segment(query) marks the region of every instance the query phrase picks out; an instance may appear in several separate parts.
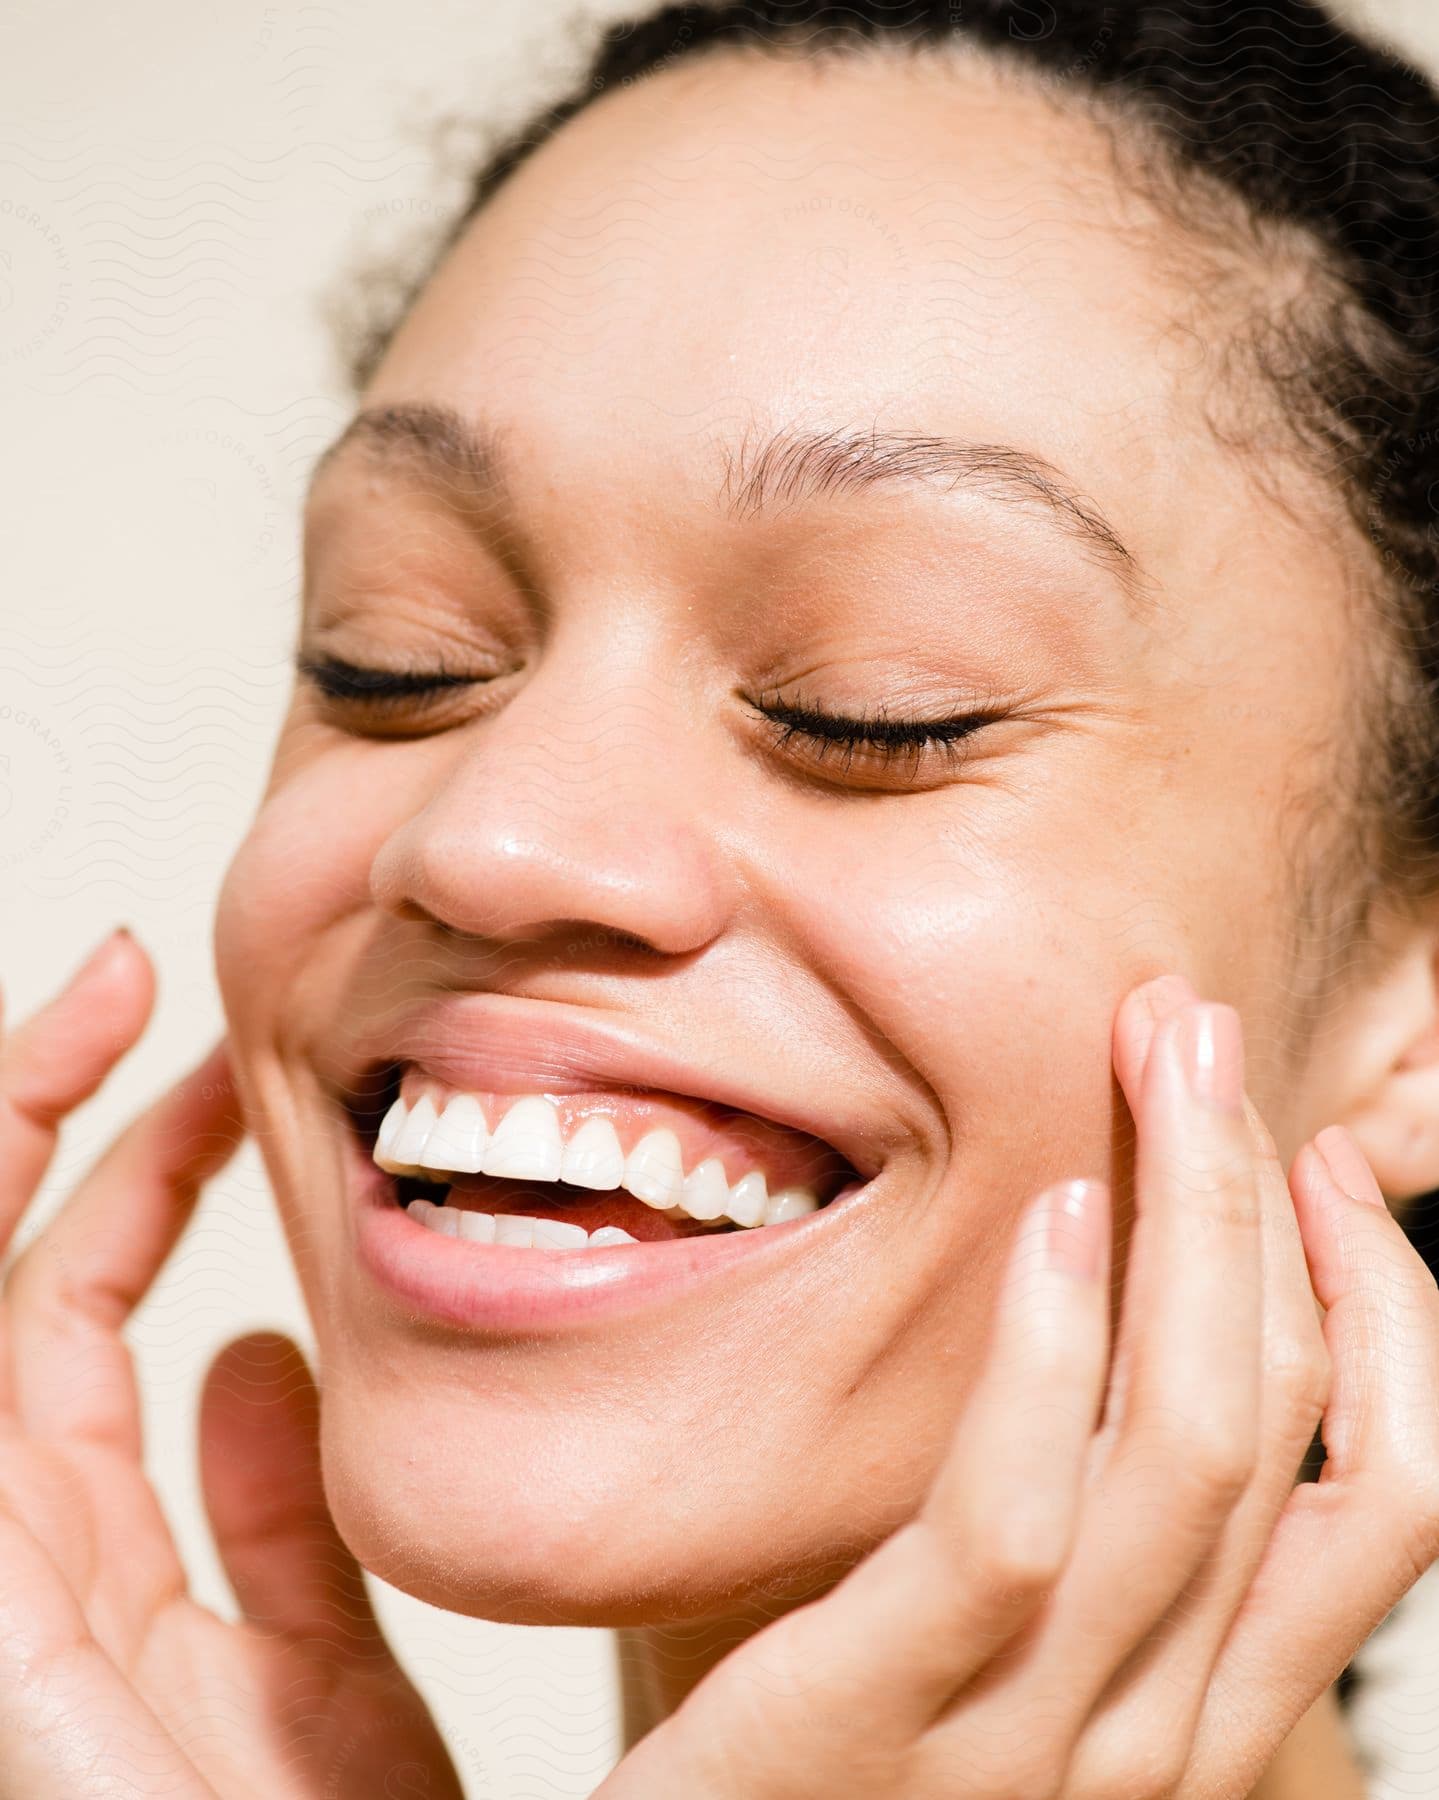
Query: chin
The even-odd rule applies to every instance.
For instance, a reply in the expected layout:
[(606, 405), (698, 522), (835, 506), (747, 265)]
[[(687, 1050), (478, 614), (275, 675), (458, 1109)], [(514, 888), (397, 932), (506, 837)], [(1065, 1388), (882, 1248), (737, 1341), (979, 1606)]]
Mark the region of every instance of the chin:
[[(341, 1535), (364, 1567), (394, 1587), (436, 1607), (501, 1623), (612, 1628), (700, 1618), (732, 1610), (739, 1599), (803, 1597), (834, 1576), (834, 1548), (799, 1530), (786, 1483), (738, 1492), (707, 1463), (672, 1484), (668, 1457), (656, 1455), (653, 1423), (638, 1418), (629, 1430), (604, 1417), (588, 1439), (556, 1420), (537, 1432), (507, 1430), (487, 1407), (463, 1429), (410, 1403), (388, 1410), (342, 1381), (326, 1388), (323, 1416), (323, 1459), (327, 1496)], [(693, 1489), (708, 1486), (708, 1505)]]

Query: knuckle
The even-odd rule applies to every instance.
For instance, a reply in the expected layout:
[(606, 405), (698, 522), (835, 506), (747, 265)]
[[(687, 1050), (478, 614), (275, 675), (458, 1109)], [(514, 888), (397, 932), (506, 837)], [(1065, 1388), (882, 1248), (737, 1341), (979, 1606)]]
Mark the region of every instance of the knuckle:
[(1183, 1218), (1193, 1237), (1208, 1237), (1221, 1230), (1252, 1235), (1261, 1227), (1262, 1215), (1256, 1181), (1256, 1163), (1248, 1148), (1205, 1159), (1190, 1154), (1172, 1153), (1167, 1160), (1166, 1171), (1169, 1184), (1183, 1195)]
[(1176, 1472), (1181, 1485), (1191, 1499), (1203, 1506), (1226, 1506), (1233, 1503), (1245, 1490), (1254, 1472), (1254, 1446), (1250, 1435), (1211, 1426), (1201, 1432), (1195, 1432), (1182, 1442), (1177, 1453)]
[(994, 1603), (1015, 1602), (1038, 1598), (1050, 1590), (1057, 1581), (1064, 1565), (1065, 1548), (1053, 1526), (1018, 1509), (1005, 1518), (992, 1522), (982, 1539), (973, 1575), (977, 1589)]
[(1300, 1342), (1286, 1338), (1271, 1347), (1267, 1364), (1267, 1378), (1285, 1415), (1308, 1428), (1325, 1413), (1331, 1396), (1333, 1375), (1331, 1356), (1321, 1341)]
[(8, 1306), (33, 1309), (50, 1303), (58, 1276), (63, 1279), (64, 1263), (56, 1254), (52, 1244), (42, 1234), (13, 1260), (0, 1285), (0, 1297)]
[(1130, 1479), (1148, 1492), (1163, 1492), (1169, 1502), (1183, 1511), (1205, 1514), (1234, 1502), (1253, 1476), (1257, 1451), (1257, 1420), (1203, 1414), (1202, 1410), (1136, 1402), (1126, 1427), (1118, 1462)]

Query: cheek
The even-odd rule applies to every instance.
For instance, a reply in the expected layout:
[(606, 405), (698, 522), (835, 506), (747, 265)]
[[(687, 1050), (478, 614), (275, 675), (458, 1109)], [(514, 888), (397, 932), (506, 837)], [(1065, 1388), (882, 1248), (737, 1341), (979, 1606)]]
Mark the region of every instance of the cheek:
[(243, 1034), (247, 1021), (266, 1012), (297, 969), (309, 963), (319, 934), (370, 907), (369, 880), (374, 857), (391, 825), (375, 805), (356, 805), (356, 792), (374, 792), (379, 784), (338, 754), (271, 789), (230, 866), (221, 891), (215, 922), (216, 967), (231, 1027)]
[[(1030, 817), (1026, 842), (998, 829), (986, 839), (978, 805), (968, 796), (973, 811), (961, 830), (932, 812), (867, 831), (864, 843), (810, 840), (806, 859), (786, 902), (809, 941), (808, 957), (857, 1010), (877, 1052), (913, 1090), (917, 1081), (945, 1134), (952, 1175), (973, 1197), (952, 1213), (950, 1229), (973, 1229), (986, 1204), (999, 1216), (1045, 1183), (1067, 1175), (1107, 1174), (1116, 1117), (1111, 1048), (1114, 1013), (1129, 988), (1171, 967), (1192, 973), (1205, 960), (1186, 923), (1182, 889), (1169, 895), (1115, 852), (1111, 836)], [(818, 893), (833, 897), (822, 908), (804, 900)]]

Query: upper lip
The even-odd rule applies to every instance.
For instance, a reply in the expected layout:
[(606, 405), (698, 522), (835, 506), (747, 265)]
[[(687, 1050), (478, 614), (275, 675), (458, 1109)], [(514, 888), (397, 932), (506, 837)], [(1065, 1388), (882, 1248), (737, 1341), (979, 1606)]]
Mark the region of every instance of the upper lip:
[(876, 1174), (883, 1160), (861, 1122), (839, 1116), (838, 1109), (814, 1110), (775, 1087), (735, 1080), (718, 1067), (693, 1061), (648, 1041), (622, 1022), (558, 1003), (504, 995), (467, 993), (436, 996), (359, 1035), (337, 1080), (347, 1099), (378, 1064), (416, 1063), (456, 1091), (554, 1094), (605, 1091), (654, 1091), (691, 1097), (762, 1117), (833, 1145), (866, 1181)]

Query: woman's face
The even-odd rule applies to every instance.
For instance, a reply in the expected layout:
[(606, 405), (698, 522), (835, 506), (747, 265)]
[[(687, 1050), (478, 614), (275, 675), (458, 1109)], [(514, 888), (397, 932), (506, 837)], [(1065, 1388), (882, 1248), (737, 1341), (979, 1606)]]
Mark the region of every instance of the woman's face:
[[(621, 1623), (700, 1614), (833, 1576), (917, 1505), (981, 1357), (989, 1302), (1019, 1209), (1048, 1180), (1086, 1174), (1113, 1180), (1123, 1239), (1130, 1136), (1109, 1058), (1113, 1012), (1133, 985), (1171, 969), (1245, 1015), (1251, 1091), (1286, 1154), (1310, 1131), (1322, 1072), (1295, 1036), (1301, 877), (1351, 657), (1338, 557), (1300, 480), (1271, 465), (1267, 490), (1206, 423), (1222, 377), (1215, 325), (1184, 284), (1185, 241), (1118, 185), (1104, 135), (974, 66), (869, 59), (827, 67), (721, 54), (614, 94), (563, 129), (487, 206), (416, 305), (365, 396), (365, 416), (318, 473), (307, 521), (304, 655), (363, 667), (473, 678), (423, 698), (329, 697), (299, 681), (264, 804), (228, 878), (216, 935), (235, 1056), (319, 1336), (327, 1477), (340, 1526), (369, 1567), (452, 1609), (532, 1623)], [(398, 1073), (408, 1097), (558, 1095), (562, 1128), (607, 1117), (625, 1150), (659, 1127), (781, 1187), (806, 1175), (843, 1197), (791, 1222), (607, 1250), (490, 1250), (416, 1224), (375, 1167), (355, 1100)], [(756, 708), (904, 719), (992, 714), (972, 736), (897, 754), (814, 741)], [(555, 1216), (588, 1191), (507, 1184), (515, 1203)]]

